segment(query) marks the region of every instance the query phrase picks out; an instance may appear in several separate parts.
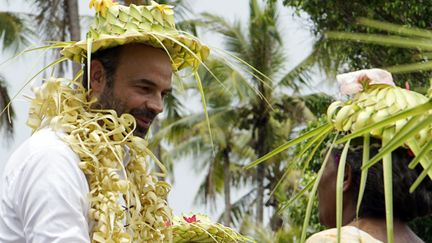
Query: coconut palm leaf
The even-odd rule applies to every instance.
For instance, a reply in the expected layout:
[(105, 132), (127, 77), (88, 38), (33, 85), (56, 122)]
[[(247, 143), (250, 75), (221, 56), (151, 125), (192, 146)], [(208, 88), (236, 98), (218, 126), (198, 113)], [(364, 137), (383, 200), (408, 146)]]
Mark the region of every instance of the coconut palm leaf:
[[(243, 220), (245, 217), (245, 215), (251, 215), (251, 213), (255, 204), (256, 196), (256, 189), (252, 189), (246, 193), (236, 201), (232, 204), (231, 213), (231, 217), (233, 221), (233, 225), (235, 226), (239, 226), (242, 224)], [(222, 217), (222, 215), (221, 214), (218, 221), (221, 221)]]
[[(31, 16), (26, 14), (13, 13), (7, 12), (0, 12), (0, 35), (3, 51), (7, 50), (11, 50), (12, 52), (16, 52), (22, 49), (29, 44), (35, 33), (29, 27), (26, 23)], [(13, 119), (15, 115), (11, 105), (11, 100), (8, 94), (7, 87), (7, 82), (4, 78), (0, 76), (0, 128), (5, 128), (8, 138), (10, 138), (13, 133)]]
[[(6, 112), (2, 115), (0, 115), (0, 130), (5, 129), (7, 137), (8, 138), (10, 138), (13, 133), (13, 123), (12, 121), (15, 116), (15, 114), (12, 108), (10, 108), (6, 110)], [(6, 106), (10, 104), (11, 100), (7, 90), (6, 83), (4, 78), (0, 76), (0, 110), (2, 110), (6, 108)]]
[(323, 71), (328, 78), (328, 80), (333, 80), (341, 66), (346, 62), (347, 57), (343, 55), (340, 51), (338, 46), (329, 44), (329, 40), (321, 37), (313, 44), (311, 53), (305, 57), (305, 58), (289, 71), (282, 75), (282, 78), (280, 78), (279, 85), (284, 86), (295, 88), (295, 90), (298, 90), (300, 84), (309, 84), (312, 79), (312, 74), (318, 71)]
[(16, 13), (6, 12), (0, 12), (0, 35), (2, 39), (2, 45), (4, 50), (11, 49), (14, 53), (22, 49), (29, 44), (34, 35), (34, 33), (27, 23), (30, 15)]
[[(393, 35), (379, 34), (353, 33), (340, 32), (330, 31), (326, 33), (326, 38), (337, 40), (348, 40), (373, 44), (419, 50), (422, 54), (424, 51), (427, 55), (428, 51), (432, 50), (432, 45), (430, 41), (432, 37), (432, 31), (418, 28), (399, 25), (363, 18), (359, 18), (358, 23), (367, 27), (373, 28), (391, 33), (395, 33)], [(426, 56), (419, 55), (424, 58), (421, 62), (413, 64), (396, 65), (391, 67), (385, 67), (395, 73), (402, 73), (420, 71), (432, 69), (430, 62)]]

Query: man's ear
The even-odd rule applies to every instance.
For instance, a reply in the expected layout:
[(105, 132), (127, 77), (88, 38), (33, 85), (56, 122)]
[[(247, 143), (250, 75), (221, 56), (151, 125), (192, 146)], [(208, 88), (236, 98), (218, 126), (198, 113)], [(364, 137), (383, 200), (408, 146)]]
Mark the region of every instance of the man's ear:
[(98, 97), (102, 94), (104, 89), (106, 85), (106, 80), (104, 68), (102, 64), (99, 60), (93, 60), (91, 61), (90, 70), (90, 87), (94, 96)]
[(351, 189), (352, 181), (352, 167), (347, 162), (345, 169), (344, 179), (343, 184), (343, 192), (346, 192), (350, 190)]

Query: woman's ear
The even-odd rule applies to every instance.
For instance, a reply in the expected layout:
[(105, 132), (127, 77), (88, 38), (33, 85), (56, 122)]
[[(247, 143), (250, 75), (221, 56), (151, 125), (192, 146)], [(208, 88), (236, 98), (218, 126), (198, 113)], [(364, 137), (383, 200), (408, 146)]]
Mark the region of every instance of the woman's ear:
[(90, 87), (92, 90), (92, 94), (97, 97), (99, 97), (103, 92), (106, 85), (106, 80), (104, 68), (102, 63), (98, 60), (93, 60), (91, 61), (90, 70)]
[(344, 179), (343, 184), (343, 192), (346, 192), (350, 190), (351, 189), (352, 181), (352, 169), (351, 165), (347, 163), (345, 169)]

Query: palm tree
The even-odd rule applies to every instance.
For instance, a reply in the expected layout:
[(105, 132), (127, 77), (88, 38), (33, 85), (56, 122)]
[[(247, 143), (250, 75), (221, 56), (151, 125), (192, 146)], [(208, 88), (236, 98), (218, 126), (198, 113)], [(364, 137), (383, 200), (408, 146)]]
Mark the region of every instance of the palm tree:
[[(46, 41), (77, 41), (81, 39), (80, 20), (77, 0), (32, 0), (32, 1), (36, 7), (36, 13), (33, 20), (37, 25), (36, 28), (40, 34), (39, 39)], [(56, 75), (63, 76), (70, 62), (65, 62), (64, 64), (59, 66)], [(51, 58), (57, 59), (59, 55), (58, 50), (54, 50), (46, 57), (49, 63)], [(73, 64), (73, 73), (76, 74), (80, 69), (80, 64)]]
[(28, 45), (34, 34), (30, 27), (26, 24), (30, 19), (27, 14), (6, 12), (0, 12), (0, 34), (3, 38), (1, 39), (3, 50), (10, 50), (16, 52), (22, 49)]
[[(33, 40), (40, 39), (52, 41), (71, 40), (80, 40), (80, 30), (78, 14), (78, 4), (77, 0), (38, 0), (34, 2), (37, 8), (37, 14), (32, 14), (5, 12), (0, 12), (0, 34), (4, 37), (2, 38), (3, 50), (8, 49), (16, 52), (26, 46)], [(6, 82), (3, 78), (0, 83), (1, 85), (0, 109), (3, 114), (4, 106), (9, 105), (10, 100), (5, 85)], [(8, 126), (7, 131), (12, 133), (12, 123), (7, 122)], [(2, 125), (10, 119), (6, 116), (2, 116)], [(74, 69), (75, 74), (79, 70), (80, 66), (75, 64)], [(65, 66), (60, 66), (59, 74), (63, 74)], [(35, 39), (36, 33), (42, 33), (42, 35)], [(9, 111), (9, 115), (13, 115), (13, 111)], [(36, 32), (32, 30), (37, 29), (39, 30)]]
[[(32, 37), (33, 33), (30, 28), (28, 28), (26, 24), (27, 16), (22, 14), (17, 14), (6, 12), (0, 12), (0, 36), (2, 36), (1, 42), (3, 49), (2, 51), (11, 51), (15, 53), (20, 50), (27, 45)], [(13, 134), (13, 124), (14, 112), (12, 107), (10, 103), (11, 101), (10, 97), (7, 90), (7, 82), (4, 78), (0, 76), (0, 129), (4, 128), (9, 136)]]
[(6, 106), (10, 104), (10, 97), (9, 97), (6, 85), (5, 79), (2, 77), (0, 77), (0, 110), (5, 111), (0, 117), (0, 129), (5, 129), (7, 134), (6, 138), (7, 137), (11, 137), (12, 134), (13, 136), (13, 119), (15, 116), (14, 111), (11, 106), (9, 106), (9, 110), (5, 110)]
[[(246, 113), (241, 120), (243, 127), (251, 130), (253, 141), (252, 146), (257, 157), (263, 156), (274, 148), (281, 136), (287, 138), (291, 130), (289, 127), (297, 121), (304, 120), (301, 118), (288, 122), (286, 114), (292, 114), (290, 108), (283, 104), (280, 89), (290, 88), (296, 90), (301, 84), (292, 79), (292, 73), (283, 73), (283, 65), (286, 59), (283, 53), (283, 45), (278, 28), (278, 22), (276, 4), (269, 2), (262, 8), (257, 0), (251, 0), (248, 30), (245, 34), (239, 21), (233, 24), (226, 22), (223, 18), (208, 13), (204, 14), (206, 21), (210, 24), (211, 28), (224, 36), (227, 50), (256, 68), (252, 72), (253, 76), (243, 72), (238, 73), (256, 92), (250, 95), (244, 107)], [(266, 189), (265, 180), (281, 175), (278, 168), (281, 164), (276, 159), (274, 165), (267, 169), (264, 165), (258, 166), (256, 172), (256, 222), (263, 223), (264, 193)], [(279, 129), (285, 129), (283, 134), (276, 134)]]

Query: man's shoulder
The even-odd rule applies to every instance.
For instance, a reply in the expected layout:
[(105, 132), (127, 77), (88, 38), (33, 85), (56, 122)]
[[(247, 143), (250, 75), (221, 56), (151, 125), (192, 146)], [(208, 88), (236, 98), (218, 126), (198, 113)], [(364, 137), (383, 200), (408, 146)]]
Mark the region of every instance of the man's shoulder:
[(12, 160), (18, 156), (22, 161), (22, 156), (28, 157), (32, 157), (36, 154), (52, 153), (54, 151), (60, 151), (65, 154), (69, 156), (73, 156), (75, 154), (70, 147), (65, 141), (66, 134), (62, 132), (55, 131), (50, 128), (44, 128), (37, 131), (30, 137), (21, 144), (14, 152), (9, 159)]
[[(66, 158), (73, 163), (77, 163), (80, 160), (77, 154), (73, 152), (69, 145), (64, 141), (65, 134), (61, 132), (56, 132), (49, 128), (44, 128), (34, 133), (31, 137), (26, 140), (13, 152), (8, 161), (5, 168), (5, 174), (10, 174), (14, 171), (21, 170), (25, 166), (27, 166), (31, 163), (49, 163), (52, 161), (48, 159), (55, 154), (57, 155), (60, 154)], [(39, 158), (40, 161), (36, 161), (35, 158)]]
[(58, 147), (70, 148), (64, 140), (64, 137), (67, 135), (64, 133), (55, 131), (50, 128), (44, 128), (42, 129), (37, 131), (23, 143), (23, 146), (38, 150), (41, 149), (60, 148)]

